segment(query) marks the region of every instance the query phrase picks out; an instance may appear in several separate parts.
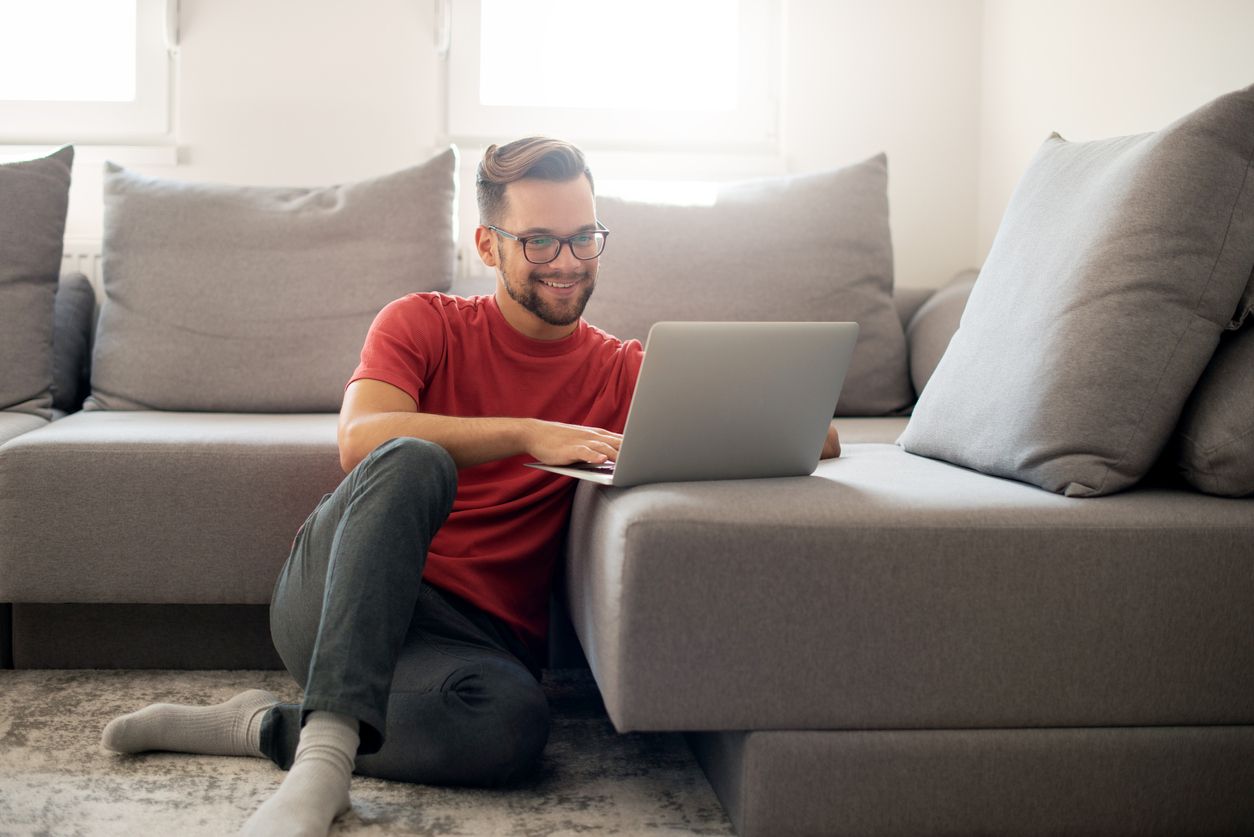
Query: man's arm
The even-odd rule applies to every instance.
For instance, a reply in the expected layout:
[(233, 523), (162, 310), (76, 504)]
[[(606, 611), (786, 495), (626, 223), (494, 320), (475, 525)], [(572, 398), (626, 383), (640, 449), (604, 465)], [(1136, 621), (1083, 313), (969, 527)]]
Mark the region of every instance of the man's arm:
[(459, 468), (526, 453), (545, 464), (600, 463), (616, 458), (622, 435), (599, 429), (531, 419), (507, 418), (464, 418), (422, 413), (412, 397), (393, 385), (370, 379), (358, 379), (347, 388), (340, 413), (337, 438), (342, 469), (348, 473), (378, 445), (396, 437), (415, 437), (436, 443), (448, 451)]

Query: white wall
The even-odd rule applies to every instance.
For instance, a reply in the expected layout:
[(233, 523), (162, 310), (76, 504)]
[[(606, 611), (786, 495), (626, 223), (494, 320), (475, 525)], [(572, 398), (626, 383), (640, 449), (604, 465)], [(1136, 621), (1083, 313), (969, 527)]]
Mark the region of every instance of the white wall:
[[(785, 69), (782, 117), (782, 171), (805, 172), (856, 162), (884, 150), (889, 156), (890, 196), (898, 284), (932, 286), (983, 258), (1013, 186), (1037, 145), (1053, 129), (1074, 140), (1154, 129), (1221, 92), (1254, 82), (1254, 1), (1235, 0), (786, 0), (784, 33)], [(434, 0), (265, 0), (182, 0), (176, 166), (133, 166), (153, 176), (247, 184), (317, 185), (367, 177), (425, 160), (442, 143), (442, 68), (433, 48)], [(100, 238), (102, 213), (100, 165), (98, 160), (76, 164), (67, 237)], [(470, 172), (477, 161), (471, 151), (463, 157), (463, 218), (473, 218)]]
[(976, 242), (972, 222), (977, 206), (978, 162), (976, 140), (979, 122), (980, 30), (983, 3), (978, 0), (793, 0), (788, 5), (783, 133), (788, 170), (802, 173), (858, 161), (884, 150), (888, 155), (890, 208), (897, 282), (901, 285), (938, 286), (960, 269), (973, 265)]
[[(441, 143), (442, 70), (433, 48), (434, 4), (431, 0), (364, 0), (350, 5), (328, 0), (182, 0), (182, 35), (179, 62), (178, 166), (131, 166), (153, 176), (250, 184), (315, 185), (384, 173), (425, 159)], [(903, 284), (934, 284), (972, 261), (977, 174), (971, 134), (978, 117), (980, 0), (886, 0), (877, 3), (792, 0), (786, 4), (786, 85), (782, 118), (784, 171), (804, 172), (855, 162), (884, 150), (890, 157), (890, 194), (898, 279)], [(68, 237), (101, 237), (100, 163), (94, 159), (75, 167)], [(463, 158), (463, 219), (473, 217), (470, 173), (477, 160), (469, 148)]]
[(980, 261), (987, 252), (1009, 198), (1025, 166), (1045, 138), (1055, 130), (1068, 140), (1078, 141), (1156, 130), (1221, 94), (1254, 83), (1254, 1), (1241, 0), (990, 0), (984, 4), (983, 37), (984, 50), (978, 231)]
[[(179, 179), (263, 185), (321, 185), (378, 175), (419, 162), (432, 155), (442, 121), (439, 64), (433, 48), (434, 4), (428, 0), (363, 0), (350, 4), (326, 0), (182, 0), (176, 131), (180, 162), (176, 167), (130, 166), (148, 175)], [(99, 238), (102, 231), (101, 175), (99, 162), (75, 166), (67, 237)]]

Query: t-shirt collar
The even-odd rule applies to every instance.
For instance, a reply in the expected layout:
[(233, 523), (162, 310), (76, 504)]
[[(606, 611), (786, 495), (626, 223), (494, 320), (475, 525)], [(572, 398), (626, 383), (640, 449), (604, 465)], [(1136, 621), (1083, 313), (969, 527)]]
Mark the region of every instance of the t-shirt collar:
[(576, 328), (569, 336), (554, 340), (542, 340), (531, 338), (518, 331), (508, 322), (499, 308), (494, 294), (488, 294), (486, 304), (494, 336), (516, 351), (533, 356), (558, 356), (567, 354), (578, 349), (585, 338), (588, 326), (581, 317)]

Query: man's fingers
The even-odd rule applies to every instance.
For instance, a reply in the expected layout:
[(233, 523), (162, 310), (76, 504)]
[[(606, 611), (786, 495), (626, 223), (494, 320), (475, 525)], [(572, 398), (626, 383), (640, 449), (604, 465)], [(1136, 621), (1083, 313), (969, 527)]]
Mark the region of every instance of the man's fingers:
[(607, 459), (613, 459), (617, 456), (618, 448), (617, 444), (611, 444), (603, 442), (594, 442), (584, 446), (592, 456), (596, 457), (596, 461), (601, 461)]

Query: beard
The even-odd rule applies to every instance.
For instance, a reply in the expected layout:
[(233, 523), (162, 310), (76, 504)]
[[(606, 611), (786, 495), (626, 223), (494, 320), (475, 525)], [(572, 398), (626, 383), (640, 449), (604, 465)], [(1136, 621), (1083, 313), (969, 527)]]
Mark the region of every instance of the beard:
[[(504, 254), (498, 244), (497, 257), (506, 290), (511, 298), (525, 309), (547, 324), (557, 326), (571, 325), (579, 320), (595, 288), (595, 271), (587, 268), (571, 272), (546, 270), (547, 265), (533, 265), (529, 262), (522, 262), (523, 270), (518, 271), (504, 258)], [(541, 280), (565, 284), (573, 282), (581, 283), (582, 288), (577, 295), (554, 303), (542, 296), (539, 286)]]

